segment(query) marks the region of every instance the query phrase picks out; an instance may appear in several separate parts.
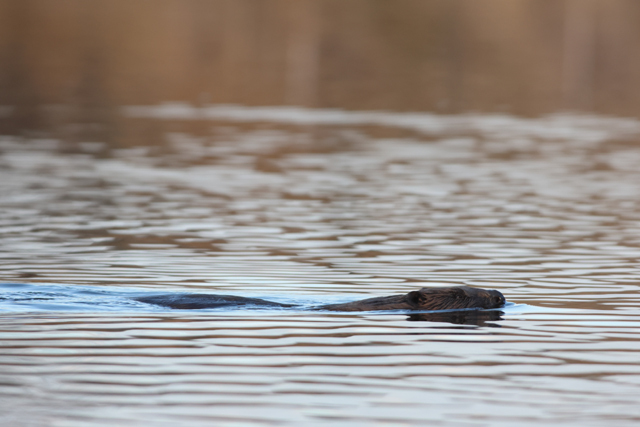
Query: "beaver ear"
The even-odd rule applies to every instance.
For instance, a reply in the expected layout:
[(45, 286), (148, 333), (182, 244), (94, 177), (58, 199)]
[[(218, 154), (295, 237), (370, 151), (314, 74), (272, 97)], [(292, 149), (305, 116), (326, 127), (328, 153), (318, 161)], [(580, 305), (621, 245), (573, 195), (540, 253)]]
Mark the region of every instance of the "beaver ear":
[(413, 304), (414, 305), (419, 305), (423, 303), (426, 299), (425, 295), (422, 292), (418, 291), (413, 291), (407, 294), (407, 295), (409, 303)]

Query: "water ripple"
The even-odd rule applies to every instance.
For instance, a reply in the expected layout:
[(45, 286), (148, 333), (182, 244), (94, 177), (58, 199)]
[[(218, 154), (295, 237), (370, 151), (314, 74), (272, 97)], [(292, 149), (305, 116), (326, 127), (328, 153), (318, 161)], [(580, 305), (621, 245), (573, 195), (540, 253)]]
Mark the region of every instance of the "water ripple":
[[(638, 425), (639, 369), (637, 364), (639, 315), (640, 206), (638, 124), (635, 120), (561, 115), (532, 119), (477, 115), (459, 116), (217, 106), (200, 109), (182, 105), (129, 108), (126, 123), (167, 129), (163, 146), (108, 149), (99, 156), (80, 143), (75, 153), (61, 150), (59, 141), (0, 137), (0, 291), (0, 405), (6, 425), (30, 426), (390, 425)], [(304, 310), (313, 305), (406, 292), (423, 286), (471, 285), (502, 290), (510, 303), (500, 311), (459, 313), (454, 317), (431, 313), (329, 313)], [(173, 311), (132, 301), (132, 295), (186, 291), (256, 296), (303, 306), (293, 310), (256, 309)]]

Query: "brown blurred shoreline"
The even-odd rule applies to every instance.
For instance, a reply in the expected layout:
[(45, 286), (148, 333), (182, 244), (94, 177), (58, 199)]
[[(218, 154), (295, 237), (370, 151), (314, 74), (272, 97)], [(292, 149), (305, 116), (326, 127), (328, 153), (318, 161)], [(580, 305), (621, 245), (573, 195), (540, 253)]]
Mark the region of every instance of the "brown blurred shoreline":
[(180, 101), (193, 104), (292, 105), (359, 110), (426, 111), (438, 113), (496, 112), (535, 117), (564, 110), (633, 117), (640, 115), (640, 57), (635, 54), (640, 41), (640, 3), (632, 0), (253, 0), (0, 0), (0, 106), (4, 106), (1, 132), (14, 133), (72, 123), (91, 123), (110, 128), (120, 106)]

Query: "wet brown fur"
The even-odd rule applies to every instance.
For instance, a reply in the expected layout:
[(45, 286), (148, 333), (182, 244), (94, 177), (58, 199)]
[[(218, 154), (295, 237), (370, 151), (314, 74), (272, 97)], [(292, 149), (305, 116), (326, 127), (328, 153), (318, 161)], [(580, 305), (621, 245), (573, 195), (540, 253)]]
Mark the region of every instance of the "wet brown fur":
[[(452, 287), (425, 288), (402, 295), (370, 298), (349, 303), (324, 305), (314, 308), (318, 310), (341, 311), (413, 310), (422, 310), (426, 311), (470, 309), (470, 308), (485, 309), (497, 308), (505, 305), (505, 297), (498, 291), (464, 286)], [(256, 298), (249, 298), (227, 295), (197, 294), (172, 294), (137, 298), (138, 301), (178, 309), (192, 309), (213, 308), (233, 305), (238, 306), (251, 305), (277, 307), (294, 307), (295, 305), (279, 303)]]
[(424, 310), (428, 311), (479, 308), (489, 309), (504, 306), (505, 298), (499, 291), (476, 288), (465, 286), (453, 287), (423, 288), (417, 291), (413, 291), (403, 295), (371, 298), (344, 304), (334, 304), (321, 306), (320, 309), (335, 311), (365, 311), (388, 310)]

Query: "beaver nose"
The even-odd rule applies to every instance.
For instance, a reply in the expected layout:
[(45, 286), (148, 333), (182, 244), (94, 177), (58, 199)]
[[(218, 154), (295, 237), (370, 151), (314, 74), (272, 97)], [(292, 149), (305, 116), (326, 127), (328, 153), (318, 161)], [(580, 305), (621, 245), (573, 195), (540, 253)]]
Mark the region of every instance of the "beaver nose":
[(495, 308), (500, 307), (504, 305), (506, 301), (502, 293), (496, 290), (492, 290), (491, 293), (491, 308)]

